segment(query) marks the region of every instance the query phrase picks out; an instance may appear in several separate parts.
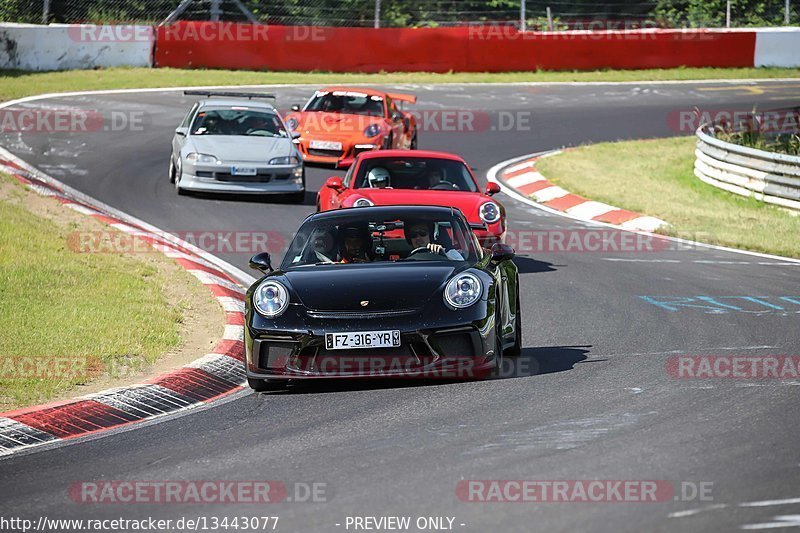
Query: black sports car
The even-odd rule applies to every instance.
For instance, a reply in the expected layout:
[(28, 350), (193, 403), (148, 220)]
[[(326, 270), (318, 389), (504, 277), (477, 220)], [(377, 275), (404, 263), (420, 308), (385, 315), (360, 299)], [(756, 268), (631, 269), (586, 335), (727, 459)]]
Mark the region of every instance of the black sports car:
[(521, 351), (521, 323), (517, 267), (513, 264), (514, 248), (496, 243), (490, 251), (481, 248), (464, 215), (457, 208), (426, 206), (389, 206), (346, 209), (313, 214), (304, 221), (292, 242), (279, 269), (273, 270), (268, 253), (254, 256), (249, 265), (266, 274), (248, 290), (246, 302), (246, 370), (249, 386), (258, 391), (278, 389), (291, 380), (328, 378), (403, 377), (468, 378), (487, 375), (501, 364), (503, 351), (512, 356)]

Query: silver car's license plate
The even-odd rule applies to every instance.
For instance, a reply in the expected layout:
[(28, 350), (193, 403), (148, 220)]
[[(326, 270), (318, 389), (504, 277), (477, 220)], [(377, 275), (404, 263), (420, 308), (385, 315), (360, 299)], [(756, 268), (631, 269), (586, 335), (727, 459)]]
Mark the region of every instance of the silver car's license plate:
[(234, 166), (231, 173), (235, 176), (255, 176), (257, 173), (257, 169), (254, 167), (238, 167)]
[(326, 333), (326, 349), (331, 350), (369, 348), (376, 348), (397, 347), (401, 345), (399, 329), (390, 331), (378, 331), (335, 333)]

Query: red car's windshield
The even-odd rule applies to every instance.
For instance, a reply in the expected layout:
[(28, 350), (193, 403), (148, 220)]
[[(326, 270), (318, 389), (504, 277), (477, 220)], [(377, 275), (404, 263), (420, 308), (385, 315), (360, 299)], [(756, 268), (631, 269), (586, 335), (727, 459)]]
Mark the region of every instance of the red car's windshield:
[(460, 191), (477, 192), (478, 188), (468, 168), (462, 162), (446, 159), (414, 157), (405, 157), (401, 158), (370, 159), (362, 162), (354, 179), (354, 188), (381, 188)]
[(362, 93), (345, 91), (336, 91), (332, 92), (322, 91), (318, 91), (305, 107), (304, 111), (317, 111), (335, 113), (351, 114), (378, 117), (384, 117), (384, 107), (383, 98), (379, 96), (367, 95)]

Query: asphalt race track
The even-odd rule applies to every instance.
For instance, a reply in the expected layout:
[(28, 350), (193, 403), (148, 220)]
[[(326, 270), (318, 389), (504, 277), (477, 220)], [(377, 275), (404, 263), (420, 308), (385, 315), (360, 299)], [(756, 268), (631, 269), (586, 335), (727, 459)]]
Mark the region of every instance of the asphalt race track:
[[(347, 516), (449, 516), (457, 531), (731, 531), (750, 525), (760, 529), (784, 515), (800, 525), (799, 380), (676, 379), (667, 372), (667, 362), (675, 355), (798, 355), (800, 339), (800, 264), (698, 247), (644, 253), (520, 251), (525, 348), (509, 376), (491, 381), (456, 383), (380, 383), (303, 387), (291, 393), (257, 395), (248, 391), (212, 407), (130, 430), (0, 461), (0, 507), (3, 515), (60, 518), (280, 516), (279, 532), (345, 531)], [(434, 110), (466, 111), (477, 117), (475, 130), (434, 131), (441, 123), (421, 127), (419, 148), (449, 150), (463, 155), (483, 181), (487, 170), (500, 161), (538, 151), (588, 142), (675, 135), (673, 115), (694, 108), (760, 110), (798, 105), (800, 82), (777, 81), (756, 83), (398, 86), (419, 95), (418, 108), (435, 117)], [(271, 231), (288, 237), (314, 208), (315, 193), (308, 192), (304, 206), (262, 199), (177, 196), (166, 177), (171, 134), (192, 101), (176, 91), (67, 97), (28, 104), (143, 113), (142, 131), (4, 134), (0, 144), (40, 169), (99, 200), (168, 231)], [(326, 484), (327, 502), (256, 505), (97, 505), (73, 503), (68, 490), (76, 481), (99, 480), (265, 480)], [(713, 483), (713, 499), (648, 503), (481, 503), (460, 501), (455, 490), (459, 480), (668, 480), (676, 487)], [(514, 232), (584, 230), (592, 226), (547, 213), (500, 194)], [(278, 108), (304, 102), (312, 87), (279, 88)], [(342, 172), (313, 168), (308, 170), (308, 189), (317, 191), (327, 176)], [(246, 270), (248, 251), (216, 254)], [(695, 307), (656, 304), (691, 297)]]

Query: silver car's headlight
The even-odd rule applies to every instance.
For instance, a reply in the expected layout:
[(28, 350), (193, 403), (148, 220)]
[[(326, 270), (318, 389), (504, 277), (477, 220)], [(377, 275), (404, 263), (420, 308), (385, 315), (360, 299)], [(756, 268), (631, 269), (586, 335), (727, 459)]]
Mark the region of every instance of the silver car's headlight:
[(474, 274), (464, 273), (452, 279), (446, 286), (444, 293), (444, 298), (447, 304), (457, 309), (462, 309), (471, 306), (480, 299), (482, 292), (482, 285), (479, 279)]
[(279, 282), (272, 280), (266, 280), (257, 287), (253, 294), (253, 303), (257, 311), (262, 315), (268, 318), (274, 318), (280, 316), (286, 309), (289, 303), (289, 299), (288, 292), (285, 286)]
[(492, 202), (487, 202), (482, 204), (479, 211), (480, 218), (485, 222), (490, 224), (495, 223), (499, 221), (501, 216), (501, 212), (499, 207), (496, 203)]
[(186, 156), (186, 160), (191, 163), (219, 163), (218, 159), (212, 155), (192, 152)]
[(283, 157), (277, 157), (270, 160), (269, 163), (271, 165), (299, 165), (300, 161), (298, 157), (294, 156), (285, 156)]
[(367, 207), (372, 206), (375, 204), (373, 202), (366, 198), (359, 198), (353, 203), (353, 207)]

